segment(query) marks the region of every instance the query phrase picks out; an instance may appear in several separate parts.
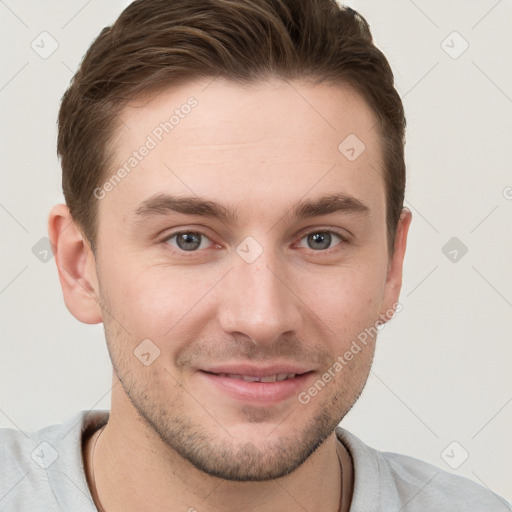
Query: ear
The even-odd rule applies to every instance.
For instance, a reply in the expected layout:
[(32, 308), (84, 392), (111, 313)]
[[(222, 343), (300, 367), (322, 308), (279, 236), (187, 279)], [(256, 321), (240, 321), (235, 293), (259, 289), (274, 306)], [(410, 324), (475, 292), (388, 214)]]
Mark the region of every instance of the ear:
[(379, 324), (384, 324), (392, 318), (394, 312), (401, 310), (401, 304), (398, 303), (402, 282), (403, 263), (406, 249), (408, 231), (412, 218), (411, 210), (403, 208), (396, 230), (394, 244), (394, 251), (388, 263), (388, 269), (384, 292), (384, 297), (380, 317)]
[(77, 226), (72, 218), (68, 208), (65, 204), (58, 204), (51, 209), (48, 221), (49, 238), (53, 249), (65, 303), (71, 314), (80, 321), (87, 324), (94, 324), (102, 322), (102, 316), (99, 302), (98, 283), (95, 258), (88, 241)]

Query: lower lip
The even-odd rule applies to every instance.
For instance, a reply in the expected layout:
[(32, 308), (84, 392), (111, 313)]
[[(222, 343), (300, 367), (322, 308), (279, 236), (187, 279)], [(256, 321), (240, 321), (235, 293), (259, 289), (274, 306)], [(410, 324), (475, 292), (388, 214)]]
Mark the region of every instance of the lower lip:
[(287, 380), (272, 382), (251, 382), (222, 376), (202, 371), (197, 373), (207, 380), (208, 384), (212, 384), (225, 393), (239, 400), (263, 403), (267, 404), (280, 402), (298, 394), (305, 389), (306, 383), (314, 373), (308, 372)]

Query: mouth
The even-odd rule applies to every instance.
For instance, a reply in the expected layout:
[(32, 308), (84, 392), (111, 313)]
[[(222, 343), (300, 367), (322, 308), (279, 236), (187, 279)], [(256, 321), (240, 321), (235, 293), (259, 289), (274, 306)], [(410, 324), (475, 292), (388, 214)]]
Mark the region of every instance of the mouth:
[(274, 382), (288, 380), (296, 377), (299, 374), (293, 373), (275, 374), (267, 376), (256, 376), (244, 375), (228, 373), (211, 373), (212, 375), (216, 375), (220, 377), (224, 377), (233, 379), (242, 380), (248, 382), (267, 382), (265, 383)]
[(287, 371), (267, 369), (246, 368), (238, 372), (232, 371), (198, 370), (198, 374), (205, 382), (206, 389), (212, 389), (216, 392), (236, 401), (250, 402), (256, 405), (269, 405), (278, 403), (295, 396), (305, 389), (315, 371), (298, 369), (294, 371)]

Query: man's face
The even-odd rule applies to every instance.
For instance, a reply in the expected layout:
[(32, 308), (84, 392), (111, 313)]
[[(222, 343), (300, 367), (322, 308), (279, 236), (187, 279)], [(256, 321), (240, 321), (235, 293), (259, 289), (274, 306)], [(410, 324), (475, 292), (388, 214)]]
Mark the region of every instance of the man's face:
[[(244, 87), (228, 83), (204, 81), (169, 90), (150, 101), (134, 103), (123, 111), (115, 148), (115, 171), (138, 151), (137, 163), (98, 200), (99, 216), (97, 267), (103, 320), (114, 370), (122, 385), (113, 390), (112, 409), (118, 408), (132, 424), (144, 417), (146, 428), (202, 471), (229, 480), (259, 480), (280, 477), (294, 470), (325, 440), (356, 401), (366, 381), (373, 356), (375, 339), (369, 336), (359, 352), (333, 372), (333, 366), (365, 329), (375, 327), (380, 315), (391, 309), (399, 291), (390, 292), (387, 274), (391, 261), (387, 252), (385, 199), (381, 144), (372, 113), (360, 96), (348, 88), (280, 82)], [(217, 203), (226, 216), (211, 215), (212, 209), (174, 211), (167, 195)], [(297, 204), (339, 194), (341, 208), (297, 209)], [(302, 374), (279, 382), (249, 382), (239, 377), (269, 376), (269, 374)], [(308, 391), (330, 369), (333, 379), (315, 392)], [(178, 108), (172, 129), (161, 127)], [(192, 95), (196, 102), (191, 108), (181, 108)], [(139, 148), (145, 144), (149, 149), (142, 158)]]

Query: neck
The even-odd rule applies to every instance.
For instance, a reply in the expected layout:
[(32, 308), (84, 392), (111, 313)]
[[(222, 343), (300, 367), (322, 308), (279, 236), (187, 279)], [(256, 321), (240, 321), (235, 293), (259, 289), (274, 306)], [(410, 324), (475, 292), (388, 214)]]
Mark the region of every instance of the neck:
[[(144, 510), (148, 512), (164, 509), (172, 509), (229, 512), (247, 509), (257, 512), (302, 512), (306, 510), (313, 512), (327, 511), (338, 512), (342, 503), (341, 512), (348, 511), (352, 486), (352, 468), (349, 454), (333, 433), (303, 464), (292, 473), (281, 478), (262, 482), (233, 482), (212, 477), (197, 469), (171, 449), (138, 418), (133, 422), (120, 421), (115, 411), (111, 411), (109, 421), (98, 438), (99, 430), (87, 440), (84, 449), (86, 472), (91, 493), (98, 509), (107, 512)], [(92, 452), (94, 446), (94, 483), (92, 479)], [(343, 494), (341, 488), (342, 472), (340, 468), (340, 461), (343, 469)]]

